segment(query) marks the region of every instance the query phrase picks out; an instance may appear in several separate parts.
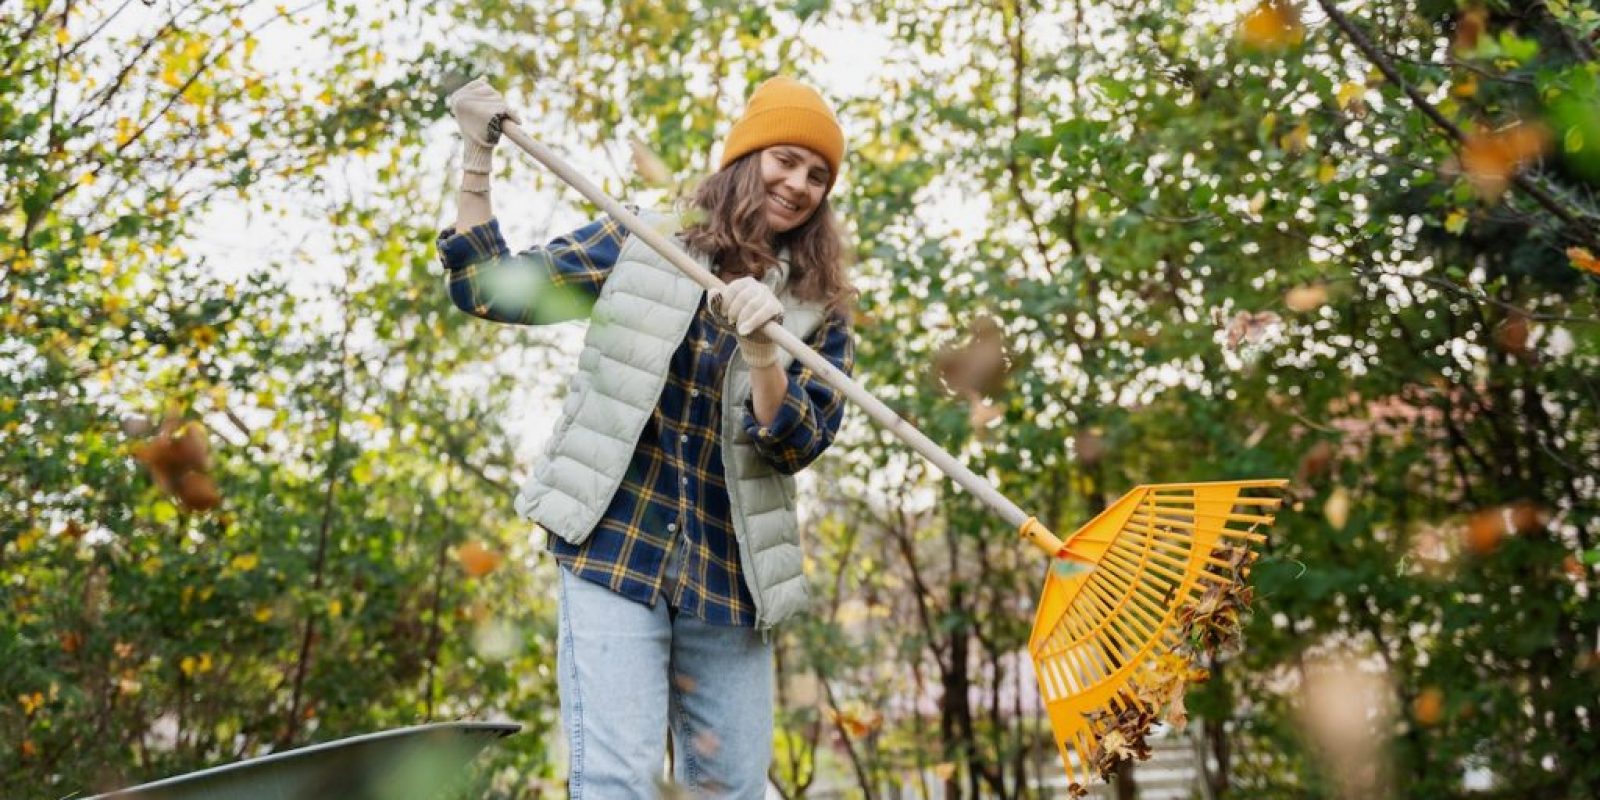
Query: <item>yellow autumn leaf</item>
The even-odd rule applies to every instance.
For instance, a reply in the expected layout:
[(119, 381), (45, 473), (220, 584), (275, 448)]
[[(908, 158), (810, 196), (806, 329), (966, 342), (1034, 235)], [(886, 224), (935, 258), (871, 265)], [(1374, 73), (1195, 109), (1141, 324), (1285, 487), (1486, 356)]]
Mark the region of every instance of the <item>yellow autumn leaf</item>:
[(70, 41), (70, 34), (64, 26), (57, 29), (55, 35), (55, 39), (58, 44), (65, 45)]
[(500, 563), (503, 557), (500, 553), (493, 551), (479, 541), (472, 541), (464, 544), (458, 549), (457, 556), (464, 570), (469, 577), (476, 578), (481, 577), (493, 571)]
[(1365, 86), (1355, 82), (1346, 82), (1339, 87), (1336, 94), (1336, 100), (1338, 107), (1342, 110), (1347, 109), (1354, 103), (1362, 99), (1365, 92)]
[(1317, 180), (1321, 183), (1325, 184), (1334, 180), (1337, 176), (1337, 168), (1331, 161), (1323, 160), (1320, 165), (1317, 174)]
[(253, 616), (256, 621), (260, 623), (265, 623), (271, 620), (274, 614), (273, 608), (264, 604), (256, 607)]
[(336, 598), (329, 601), (327, 605), (328, 615), (334, 618), (338, 618), (342, 616), (343, 606), (341, 600)]
[(1444, 224), (1446, 231), (1450, 233), (1459, 235), (1465, 229), (1468, 218), (1467, 214), (1458, 209), (1450, 212), (1446, 217)]
[(932, 768), (933, 773), (936, 778), (941, 781), (947, 781), (954, 776), (956, 769), (956, 765), (952, 762), (940, 762)]
[(1252, 215), (1259, 215), (1263, 208), (1267, 198), (1264, 191), (1259, 191), (1248, 201), (1248, 209)]
[(1319, 283), (1291, 288), (1285, 295), (1285, 304), (1292, 310), (1299, 312), (1306, 312), (1314, 310), (1326, 304), (1328, 297), (1327, 289), (1325, 285)]
[(1307, 145), (1310, 131), (1308, 122), (1303, 120), (1293, 129), (1279, 138), (1280, 148), (1290, 152), (1297, 153), (1305, 149)]
[(1299, 17), (1298, 9), (1286, 0), (1266, 0), (1255, 7), (1241, 22), (1238, 34), (1240, 42), (1249, 48), (1259, 50), (1279, 50), (1300, 43), (1305, 35)]
[(17, 548), (20, 553), (27, 553), (33, 548), (42, 536), (42, 531), (36, 528), (32, 528), (18, 536), (15, 542)]
[(1332, 527), (1336, 530), (1343, 530), (1348, 521), (1351, 502), (1349, 494), (1343, 485), (1335, 488), (1324, 505), (1324, 516)]
[(248, 572), (256, 569), (259, 564), (259, 556), (255, 554), (241, 554), (233, 558), (229, 565), (235, 570), (241, 572)]
[(1455, 83), (1451, 89), (1453, 95), (1460, 98), (1469, 98), (1475, 96), (1478, 90), (1478, 84), (1476, 75), (1469, 74), (1465, 79)]
[(1501, 130), (1485, 132), (1477, 131), (1467, 134), (1459, 154), (1460, 168), (1479, 195), (1486, 200), (1494, 200), (1500, 197), (1516, 172), (1540, 156), (1548, 145), (1550, 137), (1549, 130), (1537, 123), (1519, 123)]
[(34, 693), (18, 695), (18, 700), (23, 709), (24, 715), (31, 715), (43, 705), (45, 701), (44, 695), (39, 692), (32, 692)]

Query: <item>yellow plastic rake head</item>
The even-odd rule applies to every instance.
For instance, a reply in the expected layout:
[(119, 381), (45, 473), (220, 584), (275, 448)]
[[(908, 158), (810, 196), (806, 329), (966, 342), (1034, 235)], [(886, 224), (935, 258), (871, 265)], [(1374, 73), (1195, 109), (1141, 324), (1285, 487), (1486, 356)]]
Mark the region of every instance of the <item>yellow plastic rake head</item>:
[(1155, 713), (1160, 709), (1141, 708), (1141, 687), (1163, 679), (1153, 671), (1157, 660), (1180, 645), (1182, 607), (1200, 600), (1213, 585), (1233, 583), (1236, 563), (1226, 559), (1233, 547), (1252, 548), (1266, 539), (1258, 530), (1270, 526), (1281, 498), (1246, 494), (1246, 490), (1277, 490), (1288, 483), (1280, 479), (1227, 482), (1145, 485), (1131, 491), (1067, 539), (1060, 551), (1067, 559), (1088, 565), (1088, 569), (1051, 569), (1045, 582), (1030, 641), (1030, 653), (1064, 767), (1082, 785), (1088, 785), (1094, 772), (1092, 761), (1109, 729), (1105, 720), (1127, 710)]

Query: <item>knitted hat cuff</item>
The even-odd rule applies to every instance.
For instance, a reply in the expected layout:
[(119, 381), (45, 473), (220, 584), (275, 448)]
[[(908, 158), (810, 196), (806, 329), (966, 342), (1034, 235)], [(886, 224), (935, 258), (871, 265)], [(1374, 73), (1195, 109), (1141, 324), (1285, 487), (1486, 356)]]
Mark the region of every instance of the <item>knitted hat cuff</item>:
[(837, 123), (834, 118), (818, 110), (796, 107), (782, 107), (762, 110), (743, 119), (730, 136), (723, 158), (723, 167), (745, 154), (776, 145), (795, 145), (805, 147), (821, 156), (830, 168), (830, 184), (838, 171), (844, 145)]

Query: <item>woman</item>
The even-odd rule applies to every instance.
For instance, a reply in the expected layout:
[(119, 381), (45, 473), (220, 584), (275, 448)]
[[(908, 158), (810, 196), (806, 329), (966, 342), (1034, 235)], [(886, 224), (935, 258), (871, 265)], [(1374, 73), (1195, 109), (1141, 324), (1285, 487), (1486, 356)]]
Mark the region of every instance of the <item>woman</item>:
[[(833, 113), (815, 90), (781, 76), (758, 86), (724, 144), (721, 169), (703, 182), (692, 199), (698, 221), (677, 232), (678, 242), (728, 284), (712, 297), (613, 219), (605, 218), (513, 257), (492, 218), (488, 176), (501, 121), (515, 118), (499, 95), (479, 79), (449, 100), (467, 147), (457, 221), (438, 241), (453, 303), (472, 314), (498, 322), (538, 324), (570, 317), (571, 304), (545, 302), (554, 294), (577, 291), (593, 302), (583, 352), (552, 438), (515, 502), (519, 513), (552, 533), (548, 548), (560, 566), (559, 695), (570, 748), (569, 789), (572, 798), (654, 797), (670, 727), (677, 782), (695, 793), (740, 798), (763, 797), (772, 739), (772, 655), (767, 633), (807, 602), (791, 478), (829, 446), (842, 418), (844, 398), (758, 331), (775, 319), (847, 373), (854, 365), (840, 233), (827, 201), (844, 153), (843, 135)], [(672, 225), (671, 219), (646, 214), (652, 225)]]

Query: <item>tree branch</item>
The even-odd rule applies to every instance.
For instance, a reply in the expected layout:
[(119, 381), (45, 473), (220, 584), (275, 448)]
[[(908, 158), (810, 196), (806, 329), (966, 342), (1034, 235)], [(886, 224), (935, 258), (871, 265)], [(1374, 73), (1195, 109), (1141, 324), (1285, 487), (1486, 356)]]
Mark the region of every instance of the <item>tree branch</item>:
[[(1391, 82), (1398, 87), (1425, 116), (1449, 136), (1458, 149), (1466, 140), (1466, 135), (1456, 124), (1446, 117), (1400, 75), (1392, 59), (1375, 45), (1369, 37), (1335, 6), (1333, 0), (1315, 0), (1334, 23), (1378, 70)], [(1511, 184), (1563, 222), (1572, 238), (1594, 248), (1600, 249), (1600, 235), (1595, 228), (1561, 205), (1544, 189), (1519, 172), (1511, 176)]]

